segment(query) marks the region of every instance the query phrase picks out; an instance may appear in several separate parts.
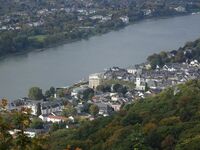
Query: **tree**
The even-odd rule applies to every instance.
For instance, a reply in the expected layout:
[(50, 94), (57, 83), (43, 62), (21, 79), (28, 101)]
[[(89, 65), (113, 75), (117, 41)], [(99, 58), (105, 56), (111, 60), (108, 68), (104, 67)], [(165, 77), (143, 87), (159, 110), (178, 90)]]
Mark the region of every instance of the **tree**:
[(176, 141), (175, 140), (173, 136), (172, 135), (168, 135), (168, 137), (167, 135), (163, 141), (162, 141), (161, 145), (163, 149), (168, 150), (173, 150), (175, 146)]
[(60, 89), (58, 90), (57, 91), (57, 95), (60, 97), (64, 97), (65, 96), (64, 89)]
[(62, 115), (67, 117), (72, 115), (72, 116), (76, 115), (77, 111), (76, 110), (73, 106), (68, 105), (66, 106), (65, 107), (62, 112)]
[(110, 92), (111, 91), (111, 87), (108, 85), (98, 85), (96, 88), (97, 91), (106, 92)]
[(86, 89), (83, 93), (83, 97), (81, 97), (85, 100), (88, 100), (92, 98), (94, 95), (94, 90), (90, 88)]
[(149, 61), (152, 68), (153, 69), (155, 69), (157, 65), (159, 66), (163, 66), (163, 64), (161, 56), (158, 54), (154, 54), (150, 56), (146, 59)]
[(149, 133), (148, 134), (145, 138), (145, 143), (146, 143), (154, 149), (158, 148), (159, 149), (160, 149), (161, 143), (162, 138), (160, 134), (155, 131), (157, 130), (154, 130)]
[(55, 92), (56, 92), (54, 87), (50, 87), (50, 89), (45, 92), (45, 97), (50, 97), (54, 96)]
[(142, 119), (138, 114), (131, 111), (129, 111), (125, 117), (121, 119), (121, 121), (122, 125), (127, 126), (127, 125), (131, 125), (132, 123), (132, 125), (137, 123), (141, 123), (142, 121)]
[(37, 105), (37, 113), (36, 111), (38, 117), (39, 116), (42, 114), (41, 109), (41, 104), (39, 102)]
[(99, 110), (98, 106), (96, 105), (91, 105), (89, 109), (89, 112), (94, 116), (96, 116), (98, 114)]
[[(30, 119), (31, 111), (30, 109), (22, 107), (20, 110), (14, 110), (11, 112), (10, 112), (6, 110), (2, 112), (1, 110), (0, 115), (0, 149), (5, 150), (37, 150), (43, 150), (47, 147), (46, 146), (44, 142), (41, 145), (41, 141), (43, 141), (47, 138), (46, 137), (42, 137), (42, 139), (37, 137), (36, 137), (32, 139), (25, 133), (25, 130), (30, 127), (31, 121)], [(8, 132), (13, 130), (15, 130), (13, 129), (17, 129), (13, 136)], [(1, 107), (5, 107), (4, 104), (5, 104), (4, 102), (2, 106), (0, 106)]]
[(38, 87), (33, 87), (29, 89), (28, 97), (33, 100), (41, 100), (43, 98), (42, 89), (41, 89)]
[(26, 108), (23, 108), (19, 111), (21, 112), (13, 112), (12, 117), (13, 117), (13, 121), (15, 128), (19, 130), (16, 134), (16, 137), (14, 141), (14, 149), (19, 150), (26, 150), (29, 145), (31, 145), (31, 138), (29, 137), (25, 134), (25, 130), (29, 127), (31, 122), (30, 118), (31, 110)]
[(145, 91), (147, 91), (151, 88), (149, 88), (147, 83), (145, 83)]
[(33, 120), (32, 118), (32, 123), (30, 125), (31, 128), (38, 129), (42, 129), (43, 128), (43, 124), (44, 124), (42, 120), (38, 118), (34, 118)]
[(51, 94), (50, 90), (47, 90), (45, 93), (45, 97), (49, 98), (50, 96), (51, 98)]
[(54, 95), (56, 91), (54, 87), (50, 87), (49, 92), (50, 90), (51, 95)]
[(127, 92), (127, 88), (124, 86), (120, 84), (114, 84), (113, 87), (113, 92), (115, 92), (125, 94)]

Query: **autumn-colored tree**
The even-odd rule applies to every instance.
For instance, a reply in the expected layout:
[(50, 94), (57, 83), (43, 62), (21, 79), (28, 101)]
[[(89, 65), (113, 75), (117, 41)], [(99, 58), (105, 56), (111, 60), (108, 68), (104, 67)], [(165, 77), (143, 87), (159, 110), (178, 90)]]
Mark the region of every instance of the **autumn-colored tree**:
[[(5, 150), (41, 150), (45, 149), (43, 145), (39, 142), (38, 138), (31, 139), (25, 132), (27, 128), (29, 128), (31, 122), (30, 118), (31, 110), (27, 108), (23, 108), (23, 106), (20, 110), (8, 111), (6, 110), (7, 100), (3, 98), (0, 108), (4, 108), (4, 111), (1, 111), (0, 114), (0, 149)], [(10, 133), (11, 130), (14, 134), (12, 136)], [(33, 149), (35, 148), (33, 147), (41, 147), (39, 148)]]
[(168, 150), (173, 150), (176, 142), (173, 136), (172, 135), (168, 135), (168, 137), (167, 135), (163, 141), (162, 140), (161, 146), (163, 149)]
[(150, 132), (151, 131), (152, 131), (157, 128), (157, 125), (154, 123), (150, 122), (146, 124), (145, 124), (143, 128), (143, 130), (145, 134)]

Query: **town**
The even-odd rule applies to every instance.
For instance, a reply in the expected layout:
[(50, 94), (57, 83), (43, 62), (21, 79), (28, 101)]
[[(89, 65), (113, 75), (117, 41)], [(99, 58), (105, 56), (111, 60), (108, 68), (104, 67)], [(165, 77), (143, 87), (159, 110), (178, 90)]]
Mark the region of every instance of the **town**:
[[(187, 82), (188, 80), (200, 78), (200, 64), (196, 59), (189, 62), (179, 63), (168, 63), (162, 66), (157, 65), (155, 69), (152, 69), (151, 64), (147, 62), (126, 68), (113, 67), (105, 70), (102, 72), (89, 75), (88, 81), (81, 82), (69, 87), (64, 87), (56, 88), (52, 87), (46, 91), (44, 97), (42, 94), (42, 90), (37, 87), (30, 88), (29, 97), (21, 98), (16, 100), (8, 101), (8, 104), (6, 108), (8, 111), (19, 110), (22, 108), (30, 108), (32, 116), (31, 118), (33, 126), (25, 132), (31, 137), (33, 137), (37, 134), (56, 130), (62, 128), (71, 128), (76, 127), (85, 120), (93, 120), (100, 117), (104, 117), (112, 115), (126, 105), (142, 100), (148, 96), (152, 96), (159, 93), (163, 90), (169, 87), (175, 87), (175, 85)], [(174, 88), (174, 95), (179, 92), (178, 88)], [(9, 131), (13, 134), (18, 131)], [(171, 56), (171, 53), (167, 54)]]
[[(62, 14), (68, 16), (72, 16), (72, 21), (77, 21), (79, 25), (77, 28), (82, 29), (86, 29), (91, 28), (96, 26), (88, 26), (81, 24), (86, 20), (90, 20), (94, 22), (104, 23), (108, 22), (113, 19), (114, 13), (111, 13), (108, 8), (108, 5), (113, 5), (113, 10), (121, 9), (126, 8), (130, 6), (135, 7), (136, 11), (134, 13), (137, 17), (137, 14), (143, 16), (151, 16), (160, 11), (159, 9), (162, 7), (169, 11), (169, 10), (173, 13), (185, 13), (191, 9), (189, 8), (195, 8), (198, 3), (192, 2), (183, 2), (181, 5), (177, 2), (172, 2), (168, 4), (161, 1), (152, 2), (148, 4), (149, 3), (135, 2), (134, 4), (130, 4), (122, 1), (120, 4), (111, 3), (111, 2), (107, 4), (95, 2), (96, 1), (84, 0), (86, 1), (76, 2), (69, 1), (61, 2), (41, 2), (42, 5), (39, 7), (32, 7), (36, 5), (33, 1), (31, 6), (29, 2), (22, 1), (17, 3), (16, 10), (9, 14), (9, 13), (1, 15), (0, 20), (0, 31), (11, 30), (23, 30), (24, 27), (37, 27), (44, 26), (49, 23), (49, 18), (54, 17), (59, 14)], [(131, 15), (127, 13), (123, 13), (116, 19), (120, 20), (126, 24), (129, 23), (129, 15)], [(24, 11), (20, 11), (21, 7), (25, 7)], [(153, 5), (153, 7), (149, 6)], [(31, 13), (30, 11), (31, 8)], [(8, 3), (9, 6), (9, 2)]]

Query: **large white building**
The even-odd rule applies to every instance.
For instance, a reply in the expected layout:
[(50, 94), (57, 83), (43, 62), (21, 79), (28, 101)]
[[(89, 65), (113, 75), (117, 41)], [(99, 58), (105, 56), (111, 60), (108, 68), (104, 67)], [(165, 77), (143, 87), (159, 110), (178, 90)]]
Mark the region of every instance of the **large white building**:
[(96, 87), (102, 83), (103, 77), (103, 73), (97, 73), (89, 75), (89, 87), (95, 89), (96, 89)]

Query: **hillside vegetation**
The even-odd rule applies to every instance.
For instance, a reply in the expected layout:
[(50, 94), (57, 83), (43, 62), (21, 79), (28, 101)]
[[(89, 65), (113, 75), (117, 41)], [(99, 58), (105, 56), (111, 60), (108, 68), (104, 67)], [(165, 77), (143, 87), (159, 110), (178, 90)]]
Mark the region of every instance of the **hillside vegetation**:
[(198, 39), (192, 42), (188, 42), (182, 47), (181, 47), (177, 50), (173, 50), (170, 52), (161, 52), (158, 54), (154, 54), (148, 57), (147, 59), (150, 63), (153, 68), (157, 67), (155, 66), (157, 65), (162, 66), (166, 64), (167, 63), (180, 63), (188, 61), (191, 62), (189, 61), (195, 60), (200, 61), (200, 39)]
[(141, 100), (139, 100), (135, 103), (127, 106), (119, 112), (111, 117), (99, 118), (94, 121), (81, 124), (79, 128), (58, 130), (50, 134), (48, 141), (49, 146), (51, 150), (68, 149), (99, 150), (130, 150), (128, 149), (151, 150), (161, 149), (168, 150), (195, 150), (199, 149), (200, 135), (200, 80), (192, 80), (183, 85), (179, 85), (176, 87), (168, 88), (158, 95)]

